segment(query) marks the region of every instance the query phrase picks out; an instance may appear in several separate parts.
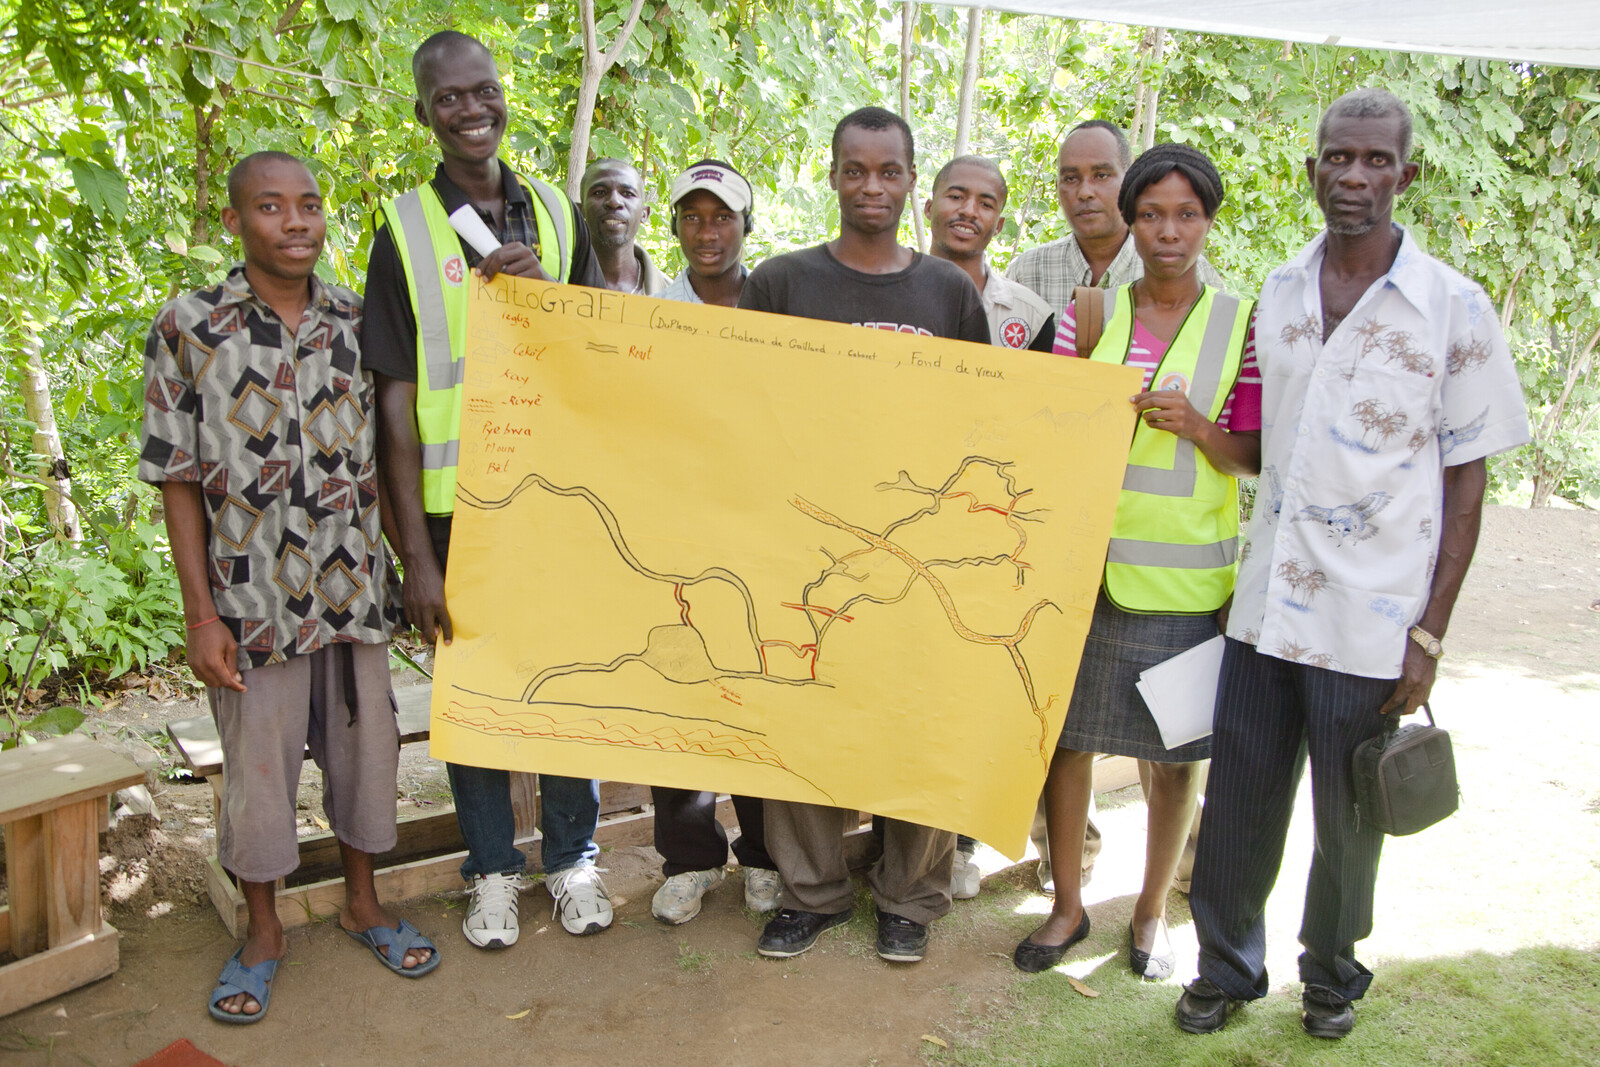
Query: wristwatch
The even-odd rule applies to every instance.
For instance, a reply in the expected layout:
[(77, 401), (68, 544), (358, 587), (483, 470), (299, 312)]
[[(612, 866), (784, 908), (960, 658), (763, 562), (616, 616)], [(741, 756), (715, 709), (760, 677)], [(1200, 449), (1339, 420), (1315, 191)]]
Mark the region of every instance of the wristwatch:
[(1426, 655), (1435, 660), (1440, 659), (1443, 655), (1443, 646), (1439, 639), (1420, 627), (1413, 625), (1409, 631), (1409, 637), (1419, 645)]

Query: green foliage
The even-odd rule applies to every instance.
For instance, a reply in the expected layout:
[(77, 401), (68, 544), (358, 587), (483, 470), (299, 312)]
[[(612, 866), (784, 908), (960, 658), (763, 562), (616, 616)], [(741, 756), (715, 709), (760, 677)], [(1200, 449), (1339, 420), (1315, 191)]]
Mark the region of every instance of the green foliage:
[[(133, 481), (142, 394), (142, 337), (158, 307), (177, 292), (217, 281), (237, 252), (218, 222), (228, 168), (246, 153), (270, 147), (300, 154), (323, 184), (330, 223), (323, 275), (360, 290), (374, 208), (433, 173), (437, 152), (413, 115), (409, 53), (423, 37), (448, 25), (488, 42), (504, 72), (511, 115), (506, 151), (516, 166), (561, 184), (584, 49), (577, 5), (500, 0), (282, 0), (242, 3), (123, 0), (0, 0), (0, 550), (7, 593), (51, 553), (42, 492), (25, 474), (33, 467), (19, 368), (33, 343), (41, 349), (85, 527), (137, 535), (151, 500)], [(1321, 109), (1347, 88), (1381, 83), (1413, 106), (1422, 178), (1399, 204), (1399, 216), (1424, 245), (1512, 305), (1510, 336), (1538, 431), (1536, 446), (1494, 461), (1495, 491), (1595, 500), (1600, 484), (1592, 417), (1600, 402), (1600, 376), (1590, 340), (1600, 328), (1600, 81), (1595, 72), (1433, 56), (1408, 56), (1187, 33), (1170, 33), (1160, 63), (1139, 48), (1142, 29), (988, 12), (970, 150), (997, 158), (1010, 183), (1007, 224), (989, 252), (1000, 270), (1020, 251), (1068, 233), (1054, 195), (1055, 153), (1065, 130), (1091, 116), (1131, 125), (1140, 86), (1158, 91), (1158, 139), (1191, 142), (1215, 158), (1229, 189), (1208, 253), (1236, 289), (1249, 293), (1321, 226), (1302, 171)], [(814, 243), (837, 230), (837, 206), (826, 182), (833, 122), (861, 104), (898, 105), (901, 5), (891, 0), (852, 0), (825, 6), (798, 0), (648, 0), (634, 34), (600, 87), (591, 152), (638, 159), (659, 210), (640, 238), (668, 271), (682, 264), (662, 211), (670, 177), (697, 157), (726, 158), (750, 176), (757, 198), (751, 260)], [(75, 608), (38, 657), (56, 668), (112, 670), (143, 662), (128, 644), (146, 638), (144, 661), (177, 646), (153, 620), (153, 597), (177, 599), (166, 563), (100, 544), (50, 580), (118, 591), (131, 614), (86, 622)], [(966, 11), (924, 3), (914, 13), (910, 108), (925, 196), (937, 167), (953, 153)], [(597, 0), (600, 38), (611, 40), (627, 12), (624, 0)], [(50, 594), (32, 591), (17, 604), (41, 635)], [(27, 633), (4, 638), (8, 678), (21, 669), (9, 659)]]
[(17, 711), (25, 694), (56, 672), (112, 678), (165, 659), (185, 641), (181, 602), (161, 526), (138, 518), (125, 527), (103, 530), (104, 540), (84, 549), (46, 540), (27, 553), (15, 553), (0, 565), (0, 699), (11, 717), (11, 734), (18, 730)]

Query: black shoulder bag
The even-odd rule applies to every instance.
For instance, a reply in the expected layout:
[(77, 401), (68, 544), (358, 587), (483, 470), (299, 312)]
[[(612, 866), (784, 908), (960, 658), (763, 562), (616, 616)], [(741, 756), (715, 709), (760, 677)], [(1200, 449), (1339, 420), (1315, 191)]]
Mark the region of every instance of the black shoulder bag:
[(1352, 763), (1358, 829), (1364, 821), (1389, 835), (1404, 836), (1424, 830), (1455, 812), (1459, 804), (1459, 790), (1449, 733), (1435, 725), (1430, 707), (1425, 702), (1423, 709), (1429, 724), (1398, 727), (1399, 715), (1391, 715), (1383, 731), (1356, 748)]

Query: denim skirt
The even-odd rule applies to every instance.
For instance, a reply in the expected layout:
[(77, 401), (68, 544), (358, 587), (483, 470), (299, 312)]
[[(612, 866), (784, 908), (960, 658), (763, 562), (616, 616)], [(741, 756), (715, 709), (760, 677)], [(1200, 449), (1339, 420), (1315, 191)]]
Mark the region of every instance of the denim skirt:
[(1202, 760), (1210, 757), (1210, 735), (1173, 749), (1164, 747), (1158, 728), (1136, 686), (1141, 672), (1218, 635), (1219, 630), (1215, 614), (1195, 615), (1144, 614), (1125, 612), (1111, 603), (1102, 589), (1098, 596), (1068, 712), (1057, 746), (1071, 750), (1133, 757), (1158, 762), (1180, 763)]

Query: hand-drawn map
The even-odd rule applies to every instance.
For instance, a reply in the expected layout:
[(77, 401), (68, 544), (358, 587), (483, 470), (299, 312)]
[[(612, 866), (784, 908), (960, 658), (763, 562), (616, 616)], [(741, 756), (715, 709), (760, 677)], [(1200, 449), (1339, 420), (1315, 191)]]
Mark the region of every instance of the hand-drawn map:
[(835, 804), (964, 831), (1018, 857), (1070, 694), (1098, 584), (1129, 438), (1138, 372), (1074, 359), (508, 278), (473, 285), (457, 496), (446, 590), (455, 639), (438, 651), (432, 753), (449, 761)]

